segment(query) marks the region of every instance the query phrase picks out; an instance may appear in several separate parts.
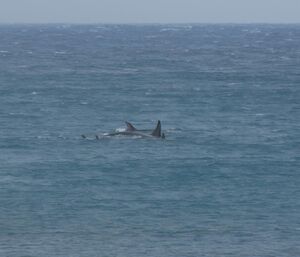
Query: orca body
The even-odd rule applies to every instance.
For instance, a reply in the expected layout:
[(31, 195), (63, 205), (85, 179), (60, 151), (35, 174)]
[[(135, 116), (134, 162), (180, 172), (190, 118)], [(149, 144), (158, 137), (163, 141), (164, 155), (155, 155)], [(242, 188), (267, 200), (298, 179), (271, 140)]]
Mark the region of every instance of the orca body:
[(159, 119), (156, 127), (150, 134), (146, 132), (150, 130), (139, 130), (134, 127), (131, 123), (127, 121), (125, 122), (127, 127), (125, 131), (121, 131), (108, 134), (108, 136), (115, 136), (119, 135), (130, 136), (137, 136), (147, 138), (165, 138), (164, 132), (163, 134), (161, 131), (161, 123)]
[[(106, 133), (101, 136), (97, 135), (95, 136), (97, 140), (98, 139), (108, 137), (117, 136), (121, 135), (122, 136), (133, 136), (145, 138), (160, 138), (164, 139), (165, 137), (164, 133), (161, 132), (161, 123), (159, 119), (156, 126), (157, 127), (153, 130), (139, 130), (134, 127), (130, 122), (126, 121), (126, 130), (122, 131), (118, 131), (111, 133)], [(82, 138), (86, 139), (89, 138), (85, 135), (82, 135), (81, 134)]]

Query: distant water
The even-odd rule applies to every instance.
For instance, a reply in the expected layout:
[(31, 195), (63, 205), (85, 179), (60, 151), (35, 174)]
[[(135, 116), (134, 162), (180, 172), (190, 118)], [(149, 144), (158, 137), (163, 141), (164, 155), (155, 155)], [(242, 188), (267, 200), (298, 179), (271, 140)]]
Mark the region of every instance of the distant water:
[[(149, 256), (156, 257), (232, 256), (237, 257), (300, 257), (300, 25), (150, 25), (146, 26), (104, 25), (0, 25), (0, 256), (6, 257), (99, 257)], [(99, 140), (94, 140), (94, 134), (108, 132), (125, 127), (124, 120), (130, 121), (139, 128), (153, 128), (160, 118), (167, 139), (157, 140), (118, 137)], [(89, 134), (90, 140), (81, 139), (80, 134)]]

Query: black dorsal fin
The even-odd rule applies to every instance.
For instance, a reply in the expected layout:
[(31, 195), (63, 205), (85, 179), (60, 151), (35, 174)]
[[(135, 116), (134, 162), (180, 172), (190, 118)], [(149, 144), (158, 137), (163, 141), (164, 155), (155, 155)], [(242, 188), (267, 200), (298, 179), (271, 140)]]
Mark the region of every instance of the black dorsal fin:
[(151, 134), (153, 136), (157, 137), (161, 137), (161, 123), (159, 119), (156, 127)]
[(126, 126), (127, 126), (126, 131), (136, 131), (137, 129), (130, 123), (126, 121), (125, 120)]

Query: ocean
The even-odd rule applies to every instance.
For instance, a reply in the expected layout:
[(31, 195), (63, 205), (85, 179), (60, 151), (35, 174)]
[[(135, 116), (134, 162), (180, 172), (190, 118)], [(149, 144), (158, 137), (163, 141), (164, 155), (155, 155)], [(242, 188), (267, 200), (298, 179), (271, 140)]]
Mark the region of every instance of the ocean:
[[(0, 29), (0, 257), (138, 257), (142, 256), (161, 257), (294, 257), (300, 255), (300, 25), (260, 24), (225, 24), (73, 25), (65, 24), (39, 25), (1, 24)], [(123, 136), (94, 138), (96, 134), (107, 133), (124, 128), (127, 120), (139, 129), (154, 129), (159, 119), (166, 139), (152, 139)]]

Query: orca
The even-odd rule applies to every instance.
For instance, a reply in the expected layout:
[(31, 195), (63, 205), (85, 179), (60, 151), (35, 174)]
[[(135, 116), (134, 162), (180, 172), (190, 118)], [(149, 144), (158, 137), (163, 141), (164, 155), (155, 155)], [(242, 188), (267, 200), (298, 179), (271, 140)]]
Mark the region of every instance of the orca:
[[(98, 135), (94, 136), (99, 140), (101, 138), (105, 137), (109, 137), (121, 135), (126, 136), (135, 136), (145, 138), (159, 138), (163, 139), (165, 138), (165, 134), (161, 132), (161, 123), (159, 119), (158, 121), (155, 129), (153, 130), (146, 129), (140, 130), (133, 126), (130, 122), (126, 121), (125, 120), (126, 128), (124, 131), (118, 131), (111, 133), (106, 133), (101, 136), (101, 137)], [(83, 136), (81, 137), (85, 139), (88, 137), (84, 135), (80, 135)]]
[(160, 138), (164, 139), (165, 138), (165, 134), (161, 132), (161, 123), (159, 119), (156, 126), (156, 128), (152, 131), (150, 131), (152, 133), (146, 133), (150, 130), (139, 130), (134, 127), (130, 122), (126, 121), (125, 120), (126, 126), (126, 130), (124, 131), (119, 131), (108, 134), (108, 136), (124, 135), (125, 136), (138, 136), (146, 138)]
[(126, 131), (137, 131), (137, 130), (130, 122), (126, 121), (125, 120), (126, 127), (127, 125)]

